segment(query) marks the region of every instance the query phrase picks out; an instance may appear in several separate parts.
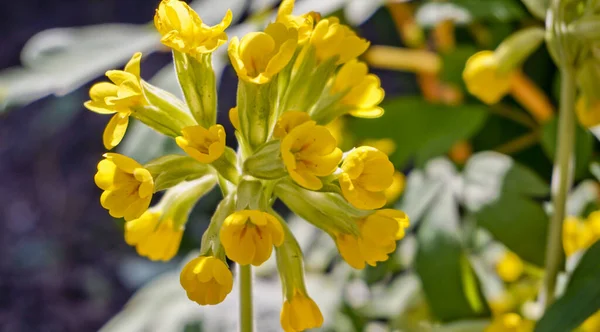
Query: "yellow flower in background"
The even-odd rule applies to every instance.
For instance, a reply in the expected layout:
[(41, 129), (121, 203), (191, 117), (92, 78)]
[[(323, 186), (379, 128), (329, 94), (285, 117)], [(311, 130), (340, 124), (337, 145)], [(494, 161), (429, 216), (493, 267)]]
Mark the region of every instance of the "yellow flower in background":
[(239, 113), (238, 110), (237, 106), (232, 108), (231, 108), (229, 112), (229, 119), (233, 127), (238, 131), (240, 131)]
[(293, 56), (297, 46), (298, 38), (297, 31), (292, 28), (287, 28), (283, 23), (272, 23), (267, 26), (264, 32), (253, 32), (246, 35), (240, 40), (236, 37), (232, 38), (229, 45), (228, 52), (232, 65), (240, 79), (257, 84), (263, 84), (268, 82), (287, 65)]
[(180, 282), (186, 293), (189, 299), (201, 305), (214, 305), (222, 302), (231, 291), (233, 286), (233, 277), (231, 272), (223, 261), (212, 256), (200, 256), (187, 263), (181, 272), (180, 277)]
[(241, 265), (251, 264), (257, 266), (261, 265), (271, 256), (273, 245), (279, 246), (283, 243), (284, 237), (283, 229), (278, 219), (266, 212), (255, 210), (242, 210), (234, 213), (228, 216), (223, 223), (219, 236), (226, 253), (227, 257)]
[(292, 332), (303, 331), (307, 329), (319, 328), (323, 323), (323, 317), (319, 308), (312, 299), (298, 290), (296, 288), (291, 299), (285, 299), (280, 316), (281, 326), (285, 332)]
[(600, 331), (600, 311), (597, 311), (596, 313), (586, 319), (579, 327), (577, 331), (584, 332), (595, 332)]
[(344, 97), (340, 100), (340, 104), (348, 108), (348, 113), (354, 116), (364, 118), (376, 118), (382, 116), (384, 111), (379, 105), (383, 99), (385, 94), (380, 85), (380, 80), (376, 75), (368, 73), (368, 69), (366, 64), (353, 59), (343, 65), (335, 77), (331, 90), (331, 94), (345, 93)]
[(227, 42), (227, 36), (224, 31), (230, 24), (232, 20), (232, 14), (229, 9), (222, 21), (216, 25), (211, 27), (204, 24), (196, 12), (188, 6), (185, 2), (177, 0), (163, 0), (156, 11), (154, 18), (154, 23), (157, 30), (162, 35), (161, 42), (165, 45), (177, 51), (189, 54), (194, 57), (198, 57), (204, 53), (210, 53), (216, 50), (220, 46)]
[(276, 22), (284, 24), (287, 28), (295, 28), (298, 32), (298, 41), (301, 45), (308, 40), (314, 28), (314, 26), (320, 19), (320, 15), (315, 12), (311, 12), (298, 16), (292, 14), (295, 0), (283, 0), (279, 7)]
[(146, 210), (139, 218), (125, 222), (125, 240), (128, 245), (135, 246), (139, 255), (154, 260), (168, 261), (175, 256), (179, 248), (183, 232), (183, 227), (177, 226), (172, 219), (165, 219), (161, 220), (161, 211)]
[(585, 96), (580, 96), (577, 101), (575, 108), (576, 114), (581, 125), (587, 128), (590, 128), (600, 124), (600, 102), (590, 103)]
[(406, 180), (405, 175), (401, 172), (395, 171), (393, 176), (392, 183), (388, 188), (384, 190), (384, 194), (386, 198), (387, 204), (393, 204), (399, 199), (403, 192), (406, 184)]
[(363, 141), (362, 140), (362, 145), (372, 147), (384, 153), (388, 156), (392, 155), (396, 150), (396, 144), (394, 140), (388, 138), (384, 138), (382, 139), (367, 139)]
[(587, 219), (586, 224), (589, 230), (592, 234), (594, 238), (594, 243), (596, 239), (600, 239), (600, 211), (595, 211), (589, 214)]
[(316, 125), (316, 121), (308, 121), (294, 128), (281, 142), (281, 147), (282, 159), (291, 178), (297, 183), (303, 187), (312, 190), (317, 190), (321, 189), (323, 185), (320, 177), (328, 176), (334, 172), (342, 157), (343, 153), (337, 146), (336, 140), (324, 126)]
[(523, 273), (524, 269), (524, 264), (520, 257), (513, 252), (507, 251), (496, 264), (496, 271), (501, 278), (503, 280), (507, 282), (513, 282), (519, 279)]
[(393, 165), (389, 160), (386, 154), (370, 146), (362, 146), (350, 151), (344, 160), (341, 167), (343, 171), (338, 178), (343, 195), (347, 201), (357, 208), (367, 210), (380, 208), (386, 204), (385, 190), (389, 188), (393, 182), (393, 178), (395, 170)]
[(564, 250), (567, 257), (570, 256), (576, 252), (587, 248), (593, 244), (594, 238), (593, 234), (583, 221), (576, 217), (567, 217), (563, 223), (562, 238)]
[(148, 170), (134, 160), (126, 156), (114, 153), (106, 153), (103, 160), (98, 163), (98, 170), (94, 178), (96, 185), (104, 191), (101, 196), (101, 205), (108, 210), (110, 215), (116, 218), (123, 218), (128, 221), (138, 218), (148, 209), (154, 190), (154, 182), (152, 177)]
[(334, 17), (330, 17), (321, 20), (317, 23), (310, 38), (310, 44), (315, 47), (317, 59), (323, 61), (338, 56), (336, 64), (342, 64), (361, 55), (368, 49), (370, 42), (357, 36), (356, 33), (347, 26), (339, 23), (339, 19)]
[(311, 120), (310, 116), (306, 112), (294, 111), (288, 111), (283, 114), (278, 121), (274, 129), (273, 136), (274, 138), (281, 139), (283, 138), (296, 127), (302, 124)]
[(508, 313), (495, 317), (492, 322), (483, 332), (532, 332), (534, 328), (534, 322), (524, 319), (519, 315), (515, 313)]
[(357, 269), (363, 269), (366, 263), (374, 267), (377, 262), (388, 260), (388, 254), (392, 253), (396, 248), (396, 241), (404, 236), (404, 230), (409, 224), (408, 219), (402, 211), (392, 210), (387, 209), (377, 211), (370, 215), (357, 221), (358, 227), (360, 232), (360, 236), (356, 237), (350, 234), (337, 233), (335, 241), (341, 255), (348, 264)]
[(509, 92), (511, 87), (512, 73), (500, 73), (498, 69), (498, 63), (493, 51), (480, 51), (470, 57), (466, 63), (465, 68), (462, 75), (468, 91), (479, 99), (488, 104), (494, 104), (498, 102)]
[(183, 136), (177, 136), (176, 141), (177, 145), (183, 149), (186, 153), (201, 163), (211, 163), (221, 157), (225, 149), (225, 140), (226, 136), (224, 128), (218, 124), (207, 129), (199, 125), (182, 128), (182, 132)]
[(105, 129), (103, 136), (103, 141), (105, 148), (110, 150), (119, 144), (124, 136), (129, 123), (129, 117), (133, 111), (132, 107), (143, 105), (147, 103), (144, 97), (140, 81), (140, 62), (142, 54), (138, 52), (133, 55), (123, 70), (111, 70), (106, 72), (106, 76), (110, 79), (112, 83), (106, 82), (101, 82), (92, 86), (89, 93), (91, 100), (85, 102), (84, 105), (87, 109), (100, 114), (114, 114)]

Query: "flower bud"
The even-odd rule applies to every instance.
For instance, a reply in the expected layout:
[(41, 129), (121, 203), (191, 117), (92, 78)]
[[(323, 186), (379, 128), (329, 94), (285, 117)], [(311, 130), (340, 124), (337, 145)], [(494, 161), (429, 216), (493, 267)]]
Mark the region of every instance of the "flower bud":
[(500, 259), (496, 264), (496, 271), (502, 280), (506, 282), (513, 282), (519, 279), (523, 273), (524, 267), (523, 261), (515, 253), (506, 251)]

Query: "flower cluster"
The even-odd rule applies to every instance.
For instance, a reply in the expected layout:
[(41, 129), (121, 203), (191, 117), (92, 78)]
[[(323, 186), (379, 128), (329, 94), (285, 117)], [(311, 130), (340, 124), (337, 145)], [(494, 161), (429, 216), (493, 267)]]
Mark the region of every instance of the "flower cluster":
[[(294, 212), (330, 235), (335, 242), (343, 259), (357, 270), (387, 260), (409, 225), (408, 216), (400, 210), (384, 209), (391, 190), (397, 192), (402, 182), (386, 154), (373, 147), (363, 146), (344, 152), (326, 125), (342, 115), (370, 118), (382, 116), (384, 110), (378, 106), (384, 96), (378, 77), (369, 73), (366, 65), (357, 59), (370, 44), (335, 18), (322, 18), (316, 13), (293, 15), (294, 0), (283, 0), (276, 19), (262, 31), (230, 39), (227, 52), (239, 79), (236, 107), (228, 112), (238, 143), (237, 152), (225, 145), (225, 128), (217, 122), (216, 86), (211, 55), (229, 39), (225, 31), (232, 19), (229, 11), (221, 23), (210, 27), (184, 2), (177, 0), (162, 0), (154, 20), (163, 44), (172, 49), (177, 74), (185, 102), (140, 78), (140, 54), (135, 54), (124, 70), (106, 72), (112, 83), (99, 83), (93, 86), (86, 107), (98, 113), (115, 114), (105, 130), (104, 143), (108, 150), (118, 145), (125, 133), (129, 117), (134, 117), (157, 131), (174, 139), (183, 153), (163, 156), (143, 165), (124, 155), (108, 152), (99, 164), (95, 181), (104, 192), (100, 201), (113, 217), (125, 217), (125, 241), (136, 248), (139, 254), (154, 260), (169, 260), (176, 254), (191, 210), (201, 197), (218, 185), (223, 195), (203, 236), (199, 256), (188, 263), (181, 272), (181, 284), (190, 299), (202, 305), (221, 303), (232, 289), (233, 279), (226, 258), (242, 266), (263, 264), (275, 252), (284, 295), (281, 323), (285, 331), (300, 331), (321, 326), (323, 318), (318, 307), (308, 294), (303, 277), (302, 252), (283, 218), (271, 208), (278, 198)], [(150, 207), (153, 193), (166, 191), (155, 206)]]

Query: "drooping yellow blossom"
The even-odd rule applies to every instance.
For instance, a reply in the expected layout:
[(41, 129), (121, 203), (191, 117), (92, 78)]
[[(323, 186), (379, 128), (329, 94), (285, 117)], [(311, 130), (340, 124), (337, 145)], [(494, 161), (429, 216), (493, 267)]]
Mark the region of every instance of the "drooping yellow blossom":
[(94, 178), (96, 185), (104, 191), (101, 196), (101, 205), (108, 210), (110, 215), (116, 218), (123, 218), (128, 221), (138, 218), (148, 209), (154, 190), (154, 182), (150, 172), (134, 160), (126, 156), (114, 153), (106, 153), (103, 160), (98, 163), (98, 170)]
[(230, 24), (232, 20), (232, 14), (229, 9), (222, 21), (218, 24), (211, 27), (204, 24), (196, 12), (188, 6), (185, 2), (177, 0), (163, 0), (156, 11), (154, 18), (154, 23), (157, 29), (162, 36), (161, 41), (164, 45), (180, 52), (189, 54), (196, 58), (205, 53), (210, 53), (216, 50), (220, 46), (227, 42), (227, 35), (224, 31)]
[(481, 51), (469, 57), (462, 75), (468, 91), (487, 104), (495, 104), (510, 91), (512, 77), (512, 73), (503, 73), (499, 72), (497, 59), (492, 51)]
[(600, 124), (600, 102), (597, 102), (590, 104), (585, 96), (580, 96), (577, 101), (575, 108), (576, 114), (581, 125), (587, 128), (590, 128)]
[(232, 125), (236, 130), (240, 131), (239, 113), (238, 110), (237, 106), (232, 108), (231, 108), (229, 112), (229, 119)]
[(483, 332), (532, 332), (534, 328), (534, 322), (524, 319), (519, 315), (515, 313), (508, 313), (495, 317), (492, 322)]
[(378, 106), (384, 97), (384, 91), (381, 87), (379, 78), (373, 74), (369, 74), (366, 64), (353, 59), (343, 65), (335, 77), (331, 90), (331, 94), (345, 93), (344, 97), (340, 100), (340, 104), (348, 108), (348, 113), (354, 116), (364, 118), (376, 118), (382, 116), (385, 110)]
[(271, 256), (273, 245), (279, 246), (283, 243), (284, 237), (283, 229), (278, 219), (266, 212), (255, 210), (242, 210), (234, 213), (228, 216), (223, 223), (219, 236), (226, 253), (227, 257), (241, 265), (251, 264), (257, 266), (261, 265)]
[(158, 211), (147, 210), (139, 218), (125, 222), (125, 240), (128, 245), (135, 246), (139, 255), (155, 260), (167, 261), (174, 257), (179, 248), (183, 232), (183, 226), (177, 226), (172, 219), (161, 219), (162, 212)]
[(183, 149), (190, 156), (202, 163), (211, 163), (219, 158), (223, 153), (225, 149), (225, 140), (226, 136), (224, 128), (218, 124), (207, 129), (199, 125), (182, 128), (182, 132), (183, 136), (177, 136), (176, 141), (177, 145)]
[(310, 116), (306, 112), (294, 111), (288, 111), (283, 114), (278, 121), (274, 129), (273, 137), (278, 139), (282, 139), (292, 130), (296, 127), (306, 122), (311, 120)]
[(339, 177), (339, 181), (343, 196), (354, 206), (358, 208), (367, 210), (380, 208), (386, 204), (385, 190), (391, 186), (395, 170), (393, 165), (389, 160), (386, 154), (370, 146), (361, 146), (349, 152), (347, 156), (344, 160), (341, 167), (343, 171)]
[(564, 250), (567, 257), (570, 256), (576, 252), (587, 248), (593, 244), (594, 237), (590, 230), (583, 221), (576, 217), (567, 217), (563, 224), (562, 237)]
[(180, 282), (186, 293), (189, 299), (201, 305), (214, 305), (222, 302), (231, 291), (233, 286), (233, 278), (231, 272), (223, 261), (213, 256), (200, 256), (187, 263), (181, 272), (180, 277)]
[(406, 182), (405, 175), (401, 172), (395, 171), (393, 176), (392, 183), (384, 192), (385, 197), (388, 204), (391, 204), (396, 202), (403, 192), (405, 187)]
[(140, 81), (140, 62), (142, 54), (138, 52), (133, 55), (123, 70), (111, 70), (106, 72), (106, 76), (110, 79), (112, 83), (106, 82), (101, 82), (92, 86), (89, 93), (91, 100), (85, 102), (84, 106), (90, 110), (100, 114), (114, 114), (105, 129), (103, 136), (103, 141), (105, 148), (110, 150), (119, 144), (124, 136), (129, 123), (129, 117), (133, 111), (133, 107), (143, 105), (147, 103), (144, 97)]
[(279, 7), (276, 22), (284, 24), (287, 28), (295, 28), (298, 32), (298, 41), (301, 45), (309, 39), (315, 25), (320, 19), (320, 15), (315, 12), (311, 12), (298, 16), (292, 14), (295, 0), (283, 0)]
[(323, 184), (319, 177), (328, 176), (334, 172), (342, 157), (342, 152), (337, 146), (336, 140), (324, 126), (316, 125), (316, 121), (308, 121), (294, 128), (281, 142), (281, 151), (283, 161), (290, 176), (295, 182), (304, 187), (311, 190), (317, 190), (321, 189)]
[(348, 264), (357, 269), (363, 269), (366, 263), (374, 267), (377, 262), (388, 260), (388, 255), (396, 249), (396, 241), (404, 236), (404, 232), (409, 223), (407, 216), (401, 211), (387, 209), (383, 210), (379, 210), (372, 214), (357, 221), (360, 234), (359, 238), (349, 234), (337, 233), (335, 241), (341, 255)]
[(246, 35), (240, 40), (236, 37), (232, 38), (229, 45), (228, 52), (231, 62), (236, 72), (240, 79), (257, 84), (263, 84), (268, 82), (288, 64), (292, 57), (296, 49), (298, 40), (297, 31), (292, 28), (287, 28), (283, 23), (272, 23), (267, 26), (264, 32), (253, 32)]
[(298, 290), (296, 288), (291, 299), (286, 299), (281, 310), (280, 318), (281, 326), (285, 332), (297, 332), (320, 327), (323, 323), (323, 317), (319, 308), (312, 299)]
[(355, 32), (351, 30), (348, 26), (339, 23), (339, 19), (335, 17), (331, 17), (321, 20), (317, 23), (310, 38), (310, 44), (315, 47), (317, 59), (323, 61), (338, 56), (336, 64), (342, 64), (361, 55), (368, 49), (370, 42), (357, 36)]
[(522, 260), (515, 253), (507, 251), (496, 264), (496, 271), (502, 280), (506, 282), (513, 282), (519, 279), (519, 278), (523, 273), (524, 269), (524, 265)]
[(600, 331), (600, 311), (597, 311), (596, 313), (589, 317), (580, 325), (578, 330), (576, 331), (585, 332), (595, 332)]

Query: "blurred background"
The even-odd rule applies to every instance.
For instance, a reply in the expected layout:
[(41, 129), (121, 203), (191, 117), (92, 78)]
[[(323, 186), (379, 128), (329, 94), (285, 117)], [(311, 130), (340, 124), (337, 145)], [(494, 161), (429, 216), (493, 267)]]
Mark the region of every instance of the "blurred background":
[[(385, 116), (377, 120), (342, 119), (331, 126), (346, 149), (360, 143), (374, 145), (387, 152), (401, 173), (391, 204), (408, 212), (412, 228), (389, 261), (355, 272), (338, 257), (332, 240), (297, 218), (288, 219), (305, 252), (309, 290), (326, 316), (325, 331), (482, 331), (497, 314), (515, 311), (535, 319), (537, 292), (541, 279), (546, 236), (550, 176), (555, 142), (556, 69), (543, 45), (527, 60), (520, 75), (519, 89), (500, 103), (488, 107), (466, 92), (461, 76), (467, 58), (479, 50), (493, 49), (516, 29), (544, 24), (521, 0), (386, 1), (382, 0), (297, 0), (297, 13), (312, 10), (339, 17), (374, 45), (363, 59), (380, 78), (386, 93)], [(167, 90), (179, 93), (169, 51), (161, 46), (151, 22), (158, 0), (0, 1), (0, 30), (5, 32), (0, 43), (0, 279), (0, 331), (95, 331), (103, 327), (105, 331), (234, 331), (237, 307), (235, 291), (220, 306), (203, 308), (187, 300), (177, 278), (183, 260), (199, 246), (201, 235), (221, 195), (214, 191), (195, 208), (176, 259), (166, 264), (140, 258), (123, 240), (121, 220), (113, 220), (99, 204), (100, 190), (92, 183), (97, 163), (104, 151), (101, 138), (107, 119), (83, 108), (90, 85), (102, 79), (105, 70), (122, 67), (134, 52), (143, 51), (142, 77)], [(279, 0), (196, 0), (190, 3), (208, 24), (215, 24), (230, 7), (236, 23), (228, 30), (229, 37), (258, 29), (271, 19)], [(588, 165), (597, 159), (595, 137), (579, 127), (577, 141), (576, 189), (569, 203), (570, 214), (584, 217), (597, 206), (597, 182)], [(279, 331), (281, 292), (273, 261), (257, 270), (257, 322), (259, 331)], [(119, 150), (143, 163), (179, 148), (174, 143), (142, 126), (132, 126)], [(223, 51), (214, 60), (220, 77), (219, 118), (233, 138), (226, 111), (235, 105), (236, 78)]]

